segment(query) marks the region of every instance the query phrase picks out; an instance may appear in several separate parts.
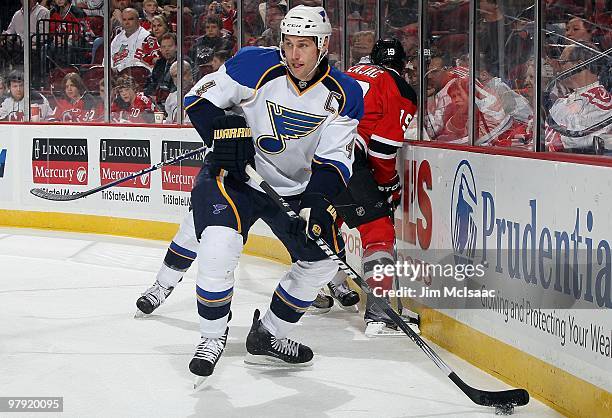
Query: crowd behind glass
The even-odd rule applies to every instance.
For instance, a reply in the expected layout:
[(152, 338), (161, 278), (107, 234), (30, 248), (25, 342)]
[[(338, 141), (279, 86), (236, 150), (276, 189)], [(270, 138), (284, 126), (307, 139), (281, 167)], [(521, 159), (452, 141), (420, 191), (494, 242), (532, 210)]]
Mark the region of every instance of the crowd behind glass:
[[(329, 48), (329, 62), (343, 70), (367, 57), (378, 35), (400, 38), (408, 55), (404, 76), (421, 96), (421, 115), (409, 122), (405, 139), (590, 154), (612, 154), (612, 29), (612, 0), (546, 0), (539, 5), (533, 0), (451, 0), (433, 1), (397, 0), (287, 0), (183, 0), (180, 11), (175, 0), (6, 0), (0, 15), (0, 120), (12, 122), (24, 121), (24, 2), (30, 9), (29, 101), (30, 121), (73, 123), (104, 122), (104, 96), (109, 91), (110, 123), (176, 124), (182, 97), (201, 76), (216, 70), (243, 46), (279, 46), (279, 25), (288, 8), (300, 4), (325, 6), (334, 26)], [(109, 9), (109, 49), (104, 46), (104, 15)], [(110, 87), (104, 81), (104, 65), (110, 65)], [(182, 70), (182, 93), (177, 92), (178, 71)], [(177, 65), (178, 50), (182, 49), (182, 65)], [(536, 14), (540, 23), (540, 35), (536, 33)], [(176, 38), (179, 25), (183, 34)], [(470, 20), (476, 23), (470, 33)], [(110, 60), (103, 56), (110, 49)], [(183, 124), (190, 123), (184, 114)]]

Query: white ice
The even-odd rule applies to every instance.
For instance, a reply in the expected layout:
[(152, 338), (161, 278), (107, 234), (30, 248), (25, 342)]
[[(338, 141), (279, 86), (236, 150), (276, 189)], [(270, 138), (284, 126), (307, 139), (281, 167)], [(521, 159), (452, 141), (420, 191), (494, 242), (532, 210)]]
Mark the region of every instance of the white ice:
[[(243, 256), (237, 274), (228, 344), (214, 374), (199, 392), (192, 391), (193, 377), (187, 367), (198, 339), (198, 319), (194, 294), (195, 264), (168, 300), (148, 319), (134, 319), (135, 300), (152, 282), (165, 253), (167, 243), (114, 237), (17, 229), (0, 229), (0, 396), (64, 396), (64, 417), (281, 417), (493, 417), (493, 409), (476, 406), (407, 338), (370, 340), (364, 337), (362, 317), (336, 308), (326, 315), (305, 316), (292, 336), (312, 347), (315, 353), (314, 366), (298, 371), (247, 367), (243, 361), (246, 352), (244, 343), (255, 307), (265, 311), (277, 281), (287, 266), (250, 256)], [(506, 389), (507, 385), (433, 344), (435, 350), (471, 385), (492, 390)], [(557, 413), (533, 399), (528, 406), (515, 409), (515, 417), (558, 417)]]

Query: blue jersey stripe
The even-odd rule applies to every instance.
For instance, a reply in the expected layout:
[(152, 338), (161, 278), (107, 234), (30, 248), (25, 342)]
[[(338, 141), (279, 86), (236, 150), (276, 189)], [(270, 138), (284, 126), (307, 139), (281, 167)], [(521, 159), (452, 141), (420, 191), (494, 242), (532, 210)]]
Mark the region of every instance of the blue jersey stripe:
[(206, 301), (211, 302), (221, 301), (230, 297), (233, 293), (233, 287), (224, 291), (216, 292), (207, 291), (203, 289), (196, 285), (196, 292), (198, 297)]
[(275, 292), (286, 302), (298, 308), (307, 309), (312, 303), (312, 301), (304, 301), (295, 297), (291, 295), (279, 284), (277, 287)]
[(186, 258), (193, 260), (197, 257), (196, 253), (185, 248), (180, 246), (173, 241), (172, 241), (169, 247), (171, 251), (175, 252), (174, 253)]

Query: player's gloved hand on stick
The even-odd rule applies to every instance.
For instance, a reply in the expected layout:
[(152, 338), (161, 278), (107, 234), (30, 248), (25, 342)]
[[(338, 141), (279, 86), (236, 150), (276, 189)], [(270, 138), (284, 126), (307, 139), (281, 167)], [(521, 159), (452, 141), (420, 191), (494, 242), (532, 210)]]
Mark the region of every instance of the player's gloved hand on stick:
[(379, 184), (378, 188), (386, 197), (387, 202), (389, 203), (393, 211), (399, 206), (401, 202), (401, 198), (402, 188), (399, 175), (397, 173), (390, 181), (382, 184)]
[(239, 179), (246, 182), (249, 178), (245, 172), (246, 165), (249, 164), (254, 167), (254, 161), (255, 151), (252, 138), (251, 129), (247, 126), (246, 121), (242, 116), (232, 115), (228, 115), (214, 119), (212, 125), (213, 148), (212, 153), (212, 161), (213, 167), (217, 172), (221, 169), (225, 170)]
[(333, 232), (332, 228), (335, 222), (337, 216), (335, 208), (326, 198), (323, 194), (315, 193), (307, 193), (302, 196), (300, 207), (299, 215), (306, 223), (305, 232), (309, 239), (316, 240), (321, 237), (327, 237), (332, 236)]

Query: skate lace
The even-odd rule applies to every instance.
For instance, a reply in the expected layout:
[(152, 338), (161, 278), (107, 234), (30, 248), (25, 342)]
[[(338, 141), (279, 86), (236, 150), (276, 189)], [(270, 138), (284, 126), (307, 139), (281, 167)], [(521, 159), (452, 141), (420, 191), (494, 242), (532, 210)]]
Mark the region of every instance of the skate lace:
[(295, 341), (291, 340), (287, 338), (279, 339), (272, 337), (271, 344), (273, 348), (277, 351), (289, 356), (296, 357), (298, 356), (299, 348), (299, 343)]
[(225, 346), (227, 335), (225, 335), (217, 339), (207, 338), (203, 338), (196, 348), (196, 351), (194, 357), (195, 358), (203, 359), (208, 361), (214, 363), (219, 356), (223, 350)]

